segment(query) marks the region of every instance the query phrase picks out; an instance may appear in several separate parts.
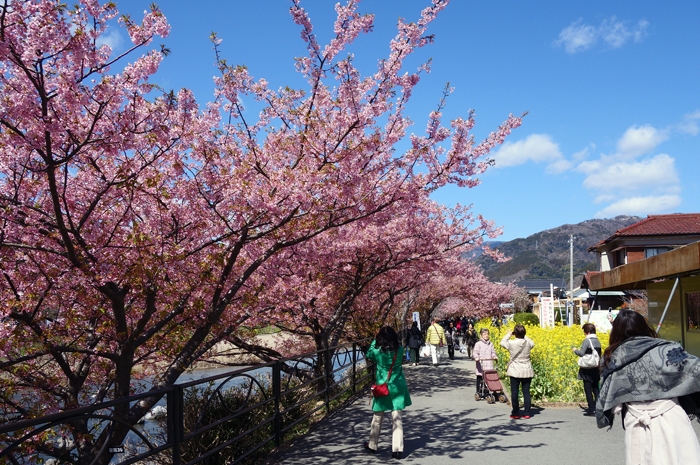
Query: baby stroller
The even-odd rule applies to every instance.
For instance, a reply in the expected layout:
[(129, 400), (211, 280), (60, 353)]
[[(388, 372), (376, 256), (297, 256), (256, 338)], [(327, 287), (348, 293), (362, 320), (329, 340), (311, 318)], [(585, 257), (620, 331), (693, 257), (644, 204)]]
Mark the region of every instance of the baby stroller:
[(482, 360), (483, 380), (479, 389), (475, 394), (475, 400), (477, 401), (486, 399), (487, 403), (492, 404), (496, 402), (496, 400), (503, 403), (509, 403), (506, 395), (503, 390), (497, 370), (493, 367), (493, 360)]

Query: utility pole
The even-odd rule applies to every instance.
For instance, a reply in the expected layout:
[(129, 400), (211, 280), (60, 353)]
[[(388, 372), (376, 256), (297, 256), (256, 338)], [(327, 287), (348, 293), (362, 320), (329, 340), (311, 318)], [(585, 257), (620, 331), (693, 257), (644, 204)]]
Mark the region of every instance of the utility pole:
[[(573, 292), (574, 288), (573, 287), (573, 251), (574, 235), (570, 235), (570, 241), (569, 239), (570, 247), (570, 293), (569, 298), (570, 300), (569, 307), (572, 312), (574, 311), (574, 303), (573, 296), (574, 298)], [(570, 326), (571, 319), (566, 323)], [(568, 317), (568, 310), (567, 315)]]

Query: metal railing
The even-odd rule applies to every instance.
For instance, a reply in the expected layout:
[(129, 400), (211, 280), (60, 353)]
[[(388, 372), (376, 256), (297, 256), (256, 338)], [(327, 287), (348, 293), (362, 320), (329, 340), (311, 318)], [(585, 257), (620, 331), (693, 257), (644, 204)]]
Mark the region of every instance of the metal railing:
[[(304, 434), (317, 422), (368, 388), (372, 381), (372, 367), (368, 364), (360, 347), (369, 341), (357, 341), (349, 344), (245, 368), (176, 385), (164, 390), (146, 392), (125, 398), (33, 419), (14, 421), (0, 425), (0, 464), (44, 463), (49, 464), (164, 464), (185, 465), (219, 463), (254, 463), (284, 442)], [(113, 415), (119, 406), (132, 405), (142, 399), (155, 397), (161, 400), (151, 412), (164, 414), (161, 419), (148, 419), (135, 425)], [(115, 428), (128, 428), (128, 433), (122, 442), (95, 444), (96, 437), (111, 437)]]

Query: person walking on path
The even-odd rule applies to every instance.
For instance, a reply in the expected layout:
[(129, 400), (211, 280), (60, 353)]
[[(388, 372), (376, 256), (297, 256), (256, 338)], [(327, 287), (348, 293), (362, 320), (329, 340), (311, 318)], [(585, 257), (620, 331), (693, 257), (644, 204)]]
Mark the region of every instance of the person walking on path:
[(458, 333), (455, 327), (453, 322), (450, 322), (445, 332), (445, 336), (448, 350), (448, 356), (450, 360), (454, 360), (455, 356), (455, 346), (458, 337)]
[(700, 415), (700, 359), (687, 353), (680, 344), (657, 338), (657, 334), (641, 314), (629, 310), (620, 310), (613, 321), (609, 339), (609, 346), (603, 353), (600, 393), (596, 407), (596, 420), (599, 428), (612, 427), (615, 414), (620, 413), (625, 433), (626, 465), (676, 465), (700, 463), (700, 443), (687, 415)]
[(580, 358), (579, 365), (578, 379), (582, 379), (587, 402), (587, 408), (584, 413), (585, 416), (595, 416), (595, 407), (599, 394), (600, 369), (598, 363), (591, 367), (582, 365), (581, 361), (585, 357), (595, 362), (594, 351), (597, 353), (599, 361), (602, 351), (601, 344), (597, 337), (595, 325), (591, 323), (587, 323), (582, 326), (585, 336), (580, 349), (572, 347), (573, 352)]
[(465, 332), (464, 341), (467, 348), (467, 356), (469, 359), (473, 359), (473, 355), (474, 347), (478, 339), (477, 333), (473, 326), (473, 324), (469, 323), (467, 328)]
[(375, 339), (371, 344), (365, 357), (375, 363), (375, 383), (378, 385), (386, 383), (388, 387), (388, 395), (377, 397), (373, 397), (372, 402), (373, 417), (370, 427), (370, 436), (369, 441), (364, 443), (364, 449), (371, 453), (376, 453), (382, 424), (385, 411), (391, 411), (392, 421), (392, 458), (401, 459), (404, 447), (402, 418), (401, 411), (412, 404), (406, 381), (402, 369), (402, 359), (405, 350), (399, 344), (398, 334), (390, 326), (384, 326), (379, 331)]
[(474, 359), (476, 362), (476, 371), (477, 375), (476, 380), (476, 388), (478, 396), (482, 396), (483, 372), (484, 366), (488, 369), (492, 369), (497, 358), (497, 355), (494, 347), (490, 340), (490, 334), (488, 328), (481, 328), (480, 333), (480, 340), (475, 344), (473, 354)]
[(425, 342), (429, 347), (433, 366), (438, 366), (438, 349), (444, 346), (445, 340), (445, 333), (443, 327), (438, 324), (438, 319), (434, 317), (432, 324), (427, 328)]
[(411, 361), (412, 366), (417, 366), (419, 362), (419, 356), (420, 348), (423, 343), (423, 337), (421, 332), (416, 321), (414, 321), (410, 329), (408, 330), (406, 340), (406, 344), (409, 348), (410, 355)]
[[(508, 331), (500, 341), (500, 345), (510, 352), (510, 360), (508, 363), (506, 373), (510, 378), (512, 411), (510, 417), (512, 419), (527, 419), (531, 418), (531, 407), (530, 386), (534, 373), (530, 358), (530, 353), (535, 344), (532, 340), (526, 337), (526, 330), (523, 325), (517, 324), (512, 331)], [(522, 417), (520, 416), (519, 407), (519, 396), (520, 386), (522, 386), (524, 408)], [(515, 339), (510, 338), (514, 335)]]

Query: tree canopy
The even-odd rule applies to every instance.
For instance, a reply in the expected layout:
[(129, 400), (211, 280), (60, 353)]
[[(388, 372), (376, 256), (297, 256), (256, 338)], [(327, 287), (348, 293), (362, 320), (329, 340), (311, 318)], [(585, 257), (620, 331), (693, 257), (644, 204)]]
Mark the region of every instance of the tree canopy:
[[(120, 20), (134, 45), (118, 57), (99, 38), (118, 14), (115, 3), (81, 0), (71, 8), (56, 0), (24, 0), (0, 4), (0, 270), (4, 284), (0, 288), (0, 400), (7, 418), (27, 418), (133, 394), (135, 377), (149, 376), (154, 390), (174, 384), (180, 375), (221, 341), (234, 341), (241, 325), (277, 324), (295, 331), (307, 331), (337, 340), (354, 316), (366, 311), (379, 316), (409, 290), (439, 289), (445, 273), (456, 273), (464, 253), (499, 232), (497, 227), (465, 208), (448, 209), (431, 202), (429, 194), (447, 183), (472, 188), (491, 163), (486, 157), (522, 120), (512, 116), (478, 144), (470, 133), (475, 121), (473, 113), (443, 124), (441, 111), (444, 99), (430, 115), (424, 135), (407, 134), (412, 123), (405, 108), (427, 65), (407, 72), (404, 59), (433, 41), (427, 26), (448, 2), (435, 0), (414, 23), (400, 20), (389, 52), (372, 75), (363, 76), (340, 52), (371, 27), (373, 16), (359, 14), (355, 0), (338, 7), (334, 38), (326, 45), (317, 44), (311, 22), (299, 1), (292, 1), (291, 16), (301, 29), (309, 54), (297, 59), (297, 69), (308, 81), (305, 89), (270, 89), (264, 79), (254, 79), (244, 66), (231, 66), (216, 53), (220, 71), (213, 102), (200, 107), (190, 91), (163, 92), (152, 82), (165, 51), (151, 45), (155, 36), (167, 37), (169, 26), (161, 11), (154, 5), (140, 23), (124, 16)], [(150, 399), (114, 413), (134, 424), (154, 403)], [(467, 299), (466, 288), (487, 283), (473, 266), (463, 277), (461, 297)], [(251, 118), (241, 102), (253, 97), (264, 109)], [(410, 139), (410, 148), (398, 154), (397, 141)], [(96, 450), (107, 438), (97, 437), (86, 451)], [(116, 427), (113, 438), (126, 432)], [(122, 72), (110, 71), (117, 62)]]

